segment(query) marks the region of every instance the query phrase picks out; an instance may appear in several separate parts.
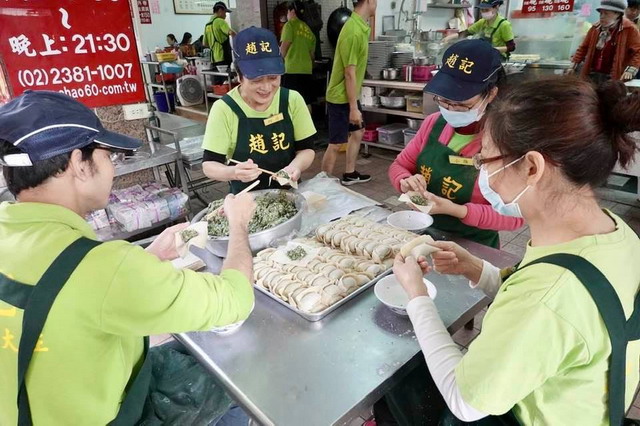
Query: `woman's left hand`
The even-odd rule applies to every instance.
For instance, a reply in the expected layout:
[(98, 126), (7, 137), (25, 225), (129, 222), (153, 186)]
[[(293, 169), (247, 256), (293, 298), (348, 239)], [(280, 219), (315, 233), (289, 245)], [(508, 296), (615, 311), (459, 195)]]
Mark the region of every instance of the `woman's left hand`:
[(459, 205), (450, 200), (446, 198), (437, 196), (432, 193), (425, 191), (423, 194), (427, 200), (434, 203), (429, 213), (433, 215), (435, 214), (439, 214), (452, 216), (461, 219), (467, 216), (467, 208), (463, 205)]
[(633, 79), (633, 74), (630, 72), (624, 72), (621, 77), (621, 80), (624, 81), (628, 81)]
[(402, 286), (409, 297), (411, 299), (422, 296), (429, 296), (427, 289), (423, 281), (423, 276), (431, 270), (425, 257), (420, 257), (417, 260), (409, 255), (406, 259), (398, 253), (394, 261), (393, 271), (395, 276)]
[(300, 169), (294, 166), (290, 165), (283, 169), (289, 176), (291, 181), (297, 181), (300, 179), (301, 173)]

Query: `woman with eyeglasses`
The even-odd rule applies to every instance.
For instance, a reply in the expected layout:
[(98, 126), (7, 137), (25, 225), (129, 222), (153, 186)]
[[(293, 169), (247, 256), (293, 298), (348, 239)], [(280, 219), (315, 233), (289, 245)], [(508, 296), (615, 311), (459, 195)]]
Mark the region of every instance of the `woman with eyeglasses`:
[(427, 117), (416, 136), (398, 156), (389, 169), (389, 178), (396, 189), (403, 193), (411, 191), (422, 193), (426, 198), (435, 203), (431, 211), (434, 216), (434, 227), (492, 247), (499, 247), (499, 230), (515, 230), (523, 225), (523, 219), (510, 210), (494, 211), (481, 192), (478, 184), (479, 166), (473, 157), (480, 152), (482, 136), (479, 123), (488, 106), (495, 98), (498, 92), (498, 86), (504, 74), (499, 53), (486, 42), (479, 40), (464, 40), (452, 46), (445, 52), (441, 69), (425, 88), (425, 92), (434, 94), (434, 100), (438, 103), (440, 111)]
[[(411, 299), (406, 307), (430, 373), (423, 378), (423, 394), (440, 395), (454, 416), (440, 424), (507, 425), (622, 425), (625, 412), (631, 406), (639, 380), (640, 358), (640, 239), (620, 217), (598, 205), (596, 191), (607, 179), (617, 163), (626, 168), (633, 160), (639, 146), (629, 133), (640, 130), (640, 94), (628, 95), (623, 82), (610, 80), (596, 90), (589, 82), (570, 77), (527, 82), (496, 101), (487, 115), (483, 138), (480, 189), (497, 211), (508, 210), (523, 216), (532, 233), (522, 263), (508, 271), (502, 271), (451, 242), (435, 242), (440, 251), (433, 255), (434, 270), (442, 274), (462, 275), (494, 301), (483, 318), (482, 331), (464, 355), (453, 342), (423, 284), (423, 274), (430, 271), (425, 259), (397, 258), (393, 271)], [(416, 419), (410, 424), (428, 424)]]

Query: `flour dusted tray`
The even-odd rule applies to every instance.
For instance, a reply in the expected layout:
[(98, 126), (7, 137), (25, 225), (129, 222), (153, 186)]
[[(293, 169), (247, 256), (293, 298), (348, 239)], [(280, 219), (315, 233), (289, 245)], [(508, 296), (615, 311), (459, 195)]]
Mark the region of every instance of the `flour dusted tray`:
[[(416, 234), (373, 222), (358, 216), (348, 216), (337, 221), (318, 227), (314, 238), (296, 239), (278, 248), (269, 248), (259, 252), (254, 260), (255, 287), (266, 295), (309, 321), (318, 321), (359, 295), (390, 273), (394, 258), (404, 244), (416, 238)], [(292, 247), (304, 249), (294, 259), (289, 257)]]

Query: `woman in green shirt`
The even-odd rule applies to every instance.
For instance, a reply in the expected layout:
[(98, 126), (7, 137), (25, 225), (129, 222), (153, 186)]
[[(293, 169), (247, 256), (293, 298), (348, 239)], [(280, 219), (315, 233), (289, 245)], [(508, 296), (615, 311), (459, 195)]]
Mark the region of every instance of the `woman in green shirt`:
[(488, 42), (501, 53), (503, 60), (507, 59), (510, 52), (514, 51), (516, 47), (511, 23), (505, 18), (499, 14), (499, 8), (504, 3), (503, 0), (482, 0), (477, 7), (479, 7), (482, 18), (470, 26), (467, 30), (455, 35), (449, 36), (444, 39), (445, 41), (451, 41), (459, 37), (464, 38), (470, 35)]
[(396, 258), (394, 272), (410, 297), (407, 309), (432, 378), (424, 377), (423, 383), (437, 394), (436, 387), (457, 419), (475, 424), (568, 425), (621, 425), (625, 411), (631, 406), (639, 379), (640, 341), (640, 304), (637, 298), (640, 280), (640, 239), (619, 216), (599, 207), (596, 193), (618, 162), (624, 168), (632, 162), (638, 147), (628, 133), (640, 130), (640, 94), (629, 94), (621, 81), (609, 81), (596, 90), (590, 83), (573, 78), (557, 78), (527, 82), (495, 101), (487, 115), (482, 149), (475, 161), (480, 170), (480, 189), (496, 211), (523, 216), (532, 233), (523, 259), (516, 269), (505, 273), (451, 242), (434, 243), (441, 251), (432, 255), (437, 273), (463, 275), (494, 300), (484, 317), (481, 333), (464, 354), (455, 346), (421, 280), (428, 267), (426, 259)]
[(316, 45), (316, 38), (310, 28), (302, 19), (304, 15), (304, 5), (299, 1), (291, 1), (288, 6), (288, 22), (284, 25), (281, 38), (281, 53), (285, 61), (285, 74), (282, 79), (282, 86), (300, 93), (303, 97), (307, 105), (313, 103), (314, 91), (312, 76), (313, 64)]
[[(285, 171), (292, 181), (297, 181), (303, 171), (311, 165), (315, 157), (314, 146), (316, 131), (312, 118), (301, 95), (297, 92), (280, 87), (281, 76), (284, 72), (284, 63), (279, 51), (277, 39), (270, 30), (251, 27), (236, 35), (233, 53), (241, 84), (213, 105), (207, 123), (203, 144), (203, 171), (210, 179), (229, 182), (232, 193), (237, 194), (255, 180), (261, 179), (257, 189), (280, 188), (279, 184), (259, 169), (275, 172)], [(233, 160), (233, 164), (226, 165), (228, 160)]]

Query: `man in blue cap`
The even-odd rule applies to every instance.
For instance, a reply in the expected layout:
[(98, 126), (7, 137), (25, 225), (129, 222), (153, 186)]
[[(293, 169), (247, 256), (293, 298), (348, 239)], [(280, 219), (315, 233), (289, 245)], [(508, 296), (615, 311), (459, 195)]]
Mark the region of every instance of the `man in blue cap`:
[[(251, 27), (240, 32), (235, 38), (234, 49), (235, 64), (241, 84), (212, 105), (203, 141), (204, 156), (203, 171), (210, 179), (229, 182), (232, 194), (240, 192), (256, 179), (261, 179), (257, 189), (279, 188), (280, 184), (259, 169), (280, 173), (287, 176), (291, 182), (296, 182), (313, 161), (315, 156), (314, 148), (316, 129), (303, 97), (298, 92), (281, 87), (281, 76), (286, 71), (275, 34), (266, 29)], [(227, 165), (229, 159), (233, 164)]]
[(7, 185), (18, 202), (0, 204), (0, 394), (0, 424), (38, 424), (57, 425), (80, 424), (135, 424), (140, 418), (151, 380), (151, 364), (147, 355), (148, 335), (196, 330), (205, 330), (247, 319), (254, 301), (252, 286), (252, 255), (248, 244), (247, 229), (255, 204), (250, 196), (227, 198), (224, 208), (230, 223), (230, 252), (220, 276), (175, 269), (168, 260), (177, 257), (174, 234), (186, 225), (179, 225), (163, 232), (146, 250), (125, 241), (100, 242), (84, 217), (89, 212), (106, 207), (114, 177), (113, 155), (140, 148), (140, 141), (105, 129), (91, 110), (68, 96), (56, 92), (29, 91), (0, 107), (0, 160)]

